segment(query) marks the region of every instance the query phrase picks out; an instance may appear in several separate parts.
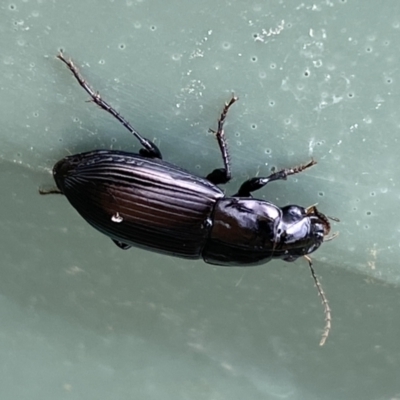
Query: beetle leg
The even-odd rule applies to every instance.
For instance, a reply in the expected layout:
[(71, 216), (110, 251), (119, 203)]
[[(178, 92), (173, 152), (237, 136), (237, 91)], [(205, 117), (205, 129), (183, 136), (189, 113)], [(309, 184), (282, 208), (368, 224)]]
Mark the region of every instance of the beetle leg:
[(235, 197), (252, 197), (250, 193), (262, 188), (268, 183), (272, 181), (281, 180), (286, 180), (287, 176), (293, 175), (303, 171), (308, 168), (316, 164), (316, 161), (312, 160), (305, 165), (301, 165), (290, 169), (283, 169), (279, 171), (273, 173), (267, 177), (258, 177), (252, 178), (244, 182), (240, 187), (238, 193), (233, 196)]
[(47, 189), (49, 190), (39, 188), (39, 194), (43, 195), (52, 194), (64, 194), (57, 188)]
[(228, 182), (231, 178), (231, 172), (230, 159), (228, 150), (227, 143), (223, 128), (229, 108), (239, 99), (233, 95), (231, 99), (228, 103), (226, 103), (218, 121), (218, 126), (217, 131), (211, 130), (209, 131), (215, 134), (222, 157), (224, 165), (224, 168), (215, 169), (209, 175), (205, 178), (216, 185), (219, 184), (224, 184)]
[(124, 250), (127, 250), (132, 247), (132, 246), (123, 242), (113, 239), (111, 239), (118, 247)]
[(143, 156), (151, 158), (157, 158), (162, 159), (161, 153), (157, 146), (150, 140), (141, 136), (138, 131), (133, 128), (128, 121), (127, 121), (112, 107), (105, 101), (101, 97), (99, 93), (94, 91), (86, 81), (80, 73), (78, 69), (75, 65), (71, 59), (66, 59), (61, 51), (60, 51), (57, 57), (59, 59), (66, 64), (66, 65), (72, 73), (80, 85), (90, 96), (93, 102), (97, 104), (101, 108), (109, 113), (113, 116), (127, 129), (135, 136), (143, 147), (139, 153)]

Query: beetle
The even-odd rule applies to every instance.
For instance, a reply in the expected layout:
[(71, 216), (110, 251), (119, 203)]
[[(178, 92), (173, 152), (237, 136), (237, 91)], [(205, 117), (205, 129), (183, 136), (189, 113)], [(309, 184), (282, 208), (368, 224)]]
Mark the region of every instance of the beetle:
[(162, 159), (162, 154), (156, 145), (137, 131), (87, 83), (71, 59), (66, 59), (61, 51), (57, 56), (70, 70), (78, 82), (98, 106), (108, 112), (136, 137), (142, 147), (138, 154), (113, 150), (96, 150), (65, 157), (53, 166), (53, 175), (57, 188), (49, 190), (40, 190), (41, 194), (59, 193), (65, 195), (73, 207), (93, 227), (110, 238), (120, 248), (125, 250), (133, 246), (173, 256), (189, 259), (202, 259), (207, 263), (226, 266), (241, 266), (260, 265), (277, 258), (291, 263), (303, 255), (307, 260), (316, 286), (323, 303), (326, 321), (320, 344), (325, 344), (331, 325), (331, 312), (327, 299), (315, 274), (309, 254), (317, 250), (324, 241), (331, 239), (329, 218), (318, 211), (315, 205), (307, 208), (295, 205), (289, 205), (281, 208), (268, 201), (253, 198), (251, 194), (273, 181), (284, 180), (289, 176), (299, 173), (316, 164), (314, 160), (299, 166), (274, 172), (266, 177), (256, 177), (246, 180), (235, 195), (227, 196), (217, 185), (226, 184), (231, 178), (231, 165), (224, 130), (224, 125), (229, 109), (238, 100), (234, 95), (224, 107), (218, 121), (217, 129), (214, 133), (222, 156), (223, 167), (214, 170), (204, 178), (195, 175)]

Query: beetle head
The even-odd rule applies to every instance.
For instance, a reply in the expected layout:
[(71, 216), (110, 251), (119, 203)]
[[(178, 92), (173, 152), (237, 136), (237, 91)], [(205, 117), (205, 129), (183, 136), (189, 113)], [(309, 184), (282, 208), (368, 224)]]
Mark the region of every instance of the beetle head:
[(301, 206), (290, 205), (282, 208), (282, 217), (279, 226), (280, 237), (279, 237), (278, 248), (287, 249), (287, 255), (283, 259), (287, 261), (293, 261), (299, 257), (312, 253), (319, 247), (330, 232), (330, 225), (328, 217), (318, 211), (316, 207), (312, 206), (306, 209)]

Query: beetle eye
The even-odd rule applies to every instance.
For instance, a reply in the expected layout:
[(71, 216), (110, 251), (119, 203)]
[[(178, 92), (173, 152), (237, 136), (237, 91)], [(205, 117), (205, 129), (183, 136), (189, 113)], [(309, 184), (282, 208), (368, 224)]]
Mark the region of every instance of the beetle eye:
[(304, 217), (305, 213), (305, 209), (301, 207), (292, 205), (281, 208), (283, 209), (282, 210), (282, 219), (283, 219), (285, 223), (289, 224), (294, 223), (299, 221)]

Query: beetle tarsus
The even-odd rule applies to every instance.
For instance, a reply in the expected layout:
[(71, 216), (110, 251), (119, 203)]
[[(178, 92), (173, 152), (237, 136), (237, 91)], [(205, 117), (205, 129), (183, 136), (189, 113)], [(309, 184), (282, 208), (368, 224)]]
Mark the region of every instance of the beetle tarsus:
[(206, 178), (207, 179), (214, 184), (224, 184), (228, 182), (231, 178), (231, 169), (229, 153), (226, 139), (223, 128), (229, 109), (239, 98), (233, 95), (228, 103), (226, 103), (218, 120), (218, 126), (217, 131), (210, 129), (209, 131), (215, 134), (224, 164), (224, 168), (214, 169)]
[(134, 129), (127, 120), (126, 120), (111, 106), (107, 102), (103, 100), (99, 92), (94, 91), (80, 73), (78, 69), (71, 59), (66, 59), (61, 51), (60, 51), (57, 57), (59, 59), (65, 64), (72, 73), (80, 85), (90, 96), (92, 101), (98, 105), (101, 108), (109, 113), (115, 118), (127, 129), (135, 136), (146, 151), (145, 153), (147, 157), (152, 158), (157, 158), (162, 159), (162, 155), (159, 149), (153, 142), (148, 139), (141, 136), (139, 132)]

